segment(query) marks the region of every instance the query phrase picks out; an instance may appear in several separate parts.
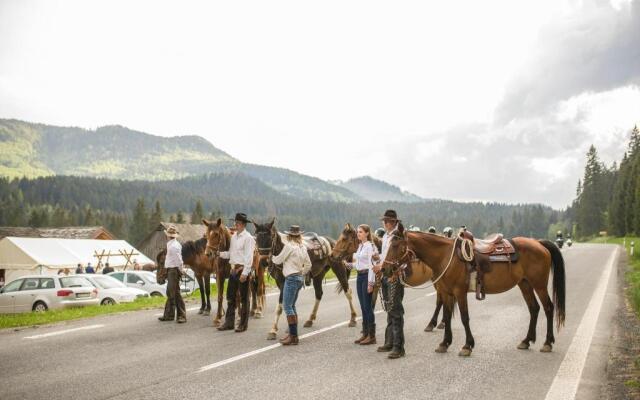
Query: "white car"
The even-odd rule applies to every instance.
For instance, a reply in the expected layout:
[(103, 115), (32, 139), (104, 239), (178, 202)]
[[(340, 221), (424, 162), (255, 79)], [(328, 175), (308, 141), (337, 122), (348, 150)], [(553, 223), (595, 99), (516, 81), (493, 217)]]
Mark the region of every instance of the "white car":
[(70, 307), (78, 307), (99, 304), (98, 291), (87, 279), (79, 275), (65, 276), (28, 275), (10, 282), (0, 289), (0, 313), (18, 313), (31, 311), (42, 312), (51, 309), (58, 309)]
[(99, 274), (84, 274), (83, 276), (93, 284), (98, 290), (98, 296), (101, 305), (110, 305), (118, 303), (132, 302), (138, 298), (149, 297), (149, 293), (140, 289), (128, 287), (123, 283), (111, 276)]

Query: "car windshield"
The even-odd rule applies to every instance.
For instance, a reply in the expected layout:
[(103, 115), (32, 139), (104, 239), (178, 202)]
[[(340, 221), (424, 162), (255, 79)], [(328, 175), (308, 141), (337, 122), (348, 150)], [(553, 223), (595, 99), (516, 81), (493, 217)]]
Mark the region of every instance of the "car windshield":
[(78, 276), (69, 276), (71, 277), (66, 277), (60, 278), (61, 287), (65, 288), (82, 287), (91, 287), (93, 286), (86, 278)]
[(93, 278), (96, 283), (102, 288), (104, 289), (121, 288), (126, 287), (126, 285), (116, 279), (112, 278), (108, 276), (103, 276), (99, 277), (95, 277)]

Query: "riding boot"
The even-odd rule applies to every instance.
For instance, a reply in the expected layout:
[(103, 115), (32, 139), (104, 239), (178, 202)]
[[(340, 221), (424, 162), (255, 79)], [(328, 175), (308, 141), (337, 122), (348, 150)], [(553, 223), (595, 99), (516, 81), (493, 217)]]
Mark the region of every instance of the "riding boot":
[(217, 328), (220, 331), (230, 330), (234, 329), (235, 319), (235, 307), (230, 307), (227, 311), (223, 325)]
[(377, 326), (374, 324), (369, 324), (368, 336), (362, 341), (361, 340), (360, 345), (369, 345), (376, 344), (375, 327)]
[(355, 340), (354, 342), (355, 344), (359, 344), (368, 337), (368, 324), (367, 324), (363, 322), (363, 327), (362, 334), (360, 338)]
[(240, 320), (238, 326), (235, 330), (235, 332), (243, 332), (247, 330), (248, 324), (249, 311), (248, 307), (242, 307), (240, 314)]
[(287, 315), (287, 320), (289, 327), (289, 335), (279, 342), (284, 346), (289, 345), (297, 345), (299, 342), (297, 328), (297, 315)]

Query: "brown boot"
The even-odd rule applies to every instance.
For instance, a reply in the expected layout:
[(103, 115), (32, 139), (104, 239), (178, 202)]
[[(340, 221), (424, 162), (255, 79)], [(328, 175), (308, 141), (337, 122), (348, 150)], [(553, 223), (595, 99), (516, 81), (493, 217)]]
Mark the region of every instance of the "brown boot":
[(287, 315), (287, 320), (289, 327), (289, 335), (280, 341), (283, 346), (292, 345), (298, 345), (299, 341), (297, 333), (297, 315)]
[(369, 345), (376, 344), (375, 329), (375, 324), (371, 324), (369, 328), (368, 336), (362, 341), (358, 344), (363, 345)]
[(355, 344), (359, 344), (368, 337), (368, 328), (364, 323), (361, 337), (360, 338), (355, 340), (354, 342)]

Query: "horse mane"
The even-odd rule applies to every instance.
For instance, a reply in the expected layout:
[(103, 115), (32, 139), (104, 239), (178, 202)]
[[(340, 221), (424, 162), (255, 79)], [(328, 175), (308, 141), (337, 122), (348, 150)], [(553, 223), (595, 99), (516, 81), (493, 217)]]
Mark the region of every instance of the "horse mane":
[(440, 235), (427, 232), (413, 231), (405, 231), (406, 237), (414, 236), (421, 239), (434, 240), (439, 242), (442, 244), (449, 244), (455, 241), (455, 237), (453, 238), (449, 238)]
[(182, 246), (182, 258), (187, 259), (197, 255), (204, 252), (206, 248), (207, 242), (207, 238), (201, 238), (195, 241), (190, 240), (186, 242)]

